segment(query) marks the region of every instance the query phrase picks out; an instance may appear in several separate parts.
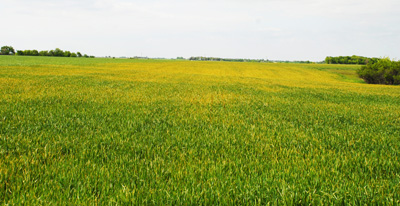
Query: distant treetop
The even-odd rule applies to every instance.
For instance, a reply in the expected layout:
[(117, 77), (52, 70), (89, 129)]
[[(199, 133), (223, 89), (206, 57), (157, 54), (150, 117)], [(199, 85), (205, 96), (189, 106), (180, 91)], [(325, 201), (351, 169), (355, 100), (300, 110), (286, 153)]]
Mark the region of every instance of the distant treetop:
[(13, 47), (9, 46), (3, 46), (2, 48), (1, 46), (0, 55), (14, 55), (15, 53), (15, 51)]
[(352, 64), (365, 65), (372, 62), (373, 63), (377, 62), (380, 59), (378, 58), (371, 58), (359, 56), (354, 55), (352, 56), (343, 56), (333, 57), (329, 56), (325, 58), (325, 63), (330, 64)]
[(0, 55), (9, 55), (28, 56), (47, 56), (66, 57), (81, 57), (94, 58), (94, 56), (90, 56), (86, 54), (82, 55), (80, 52), (76, 52), (76, 53), (68, 51), (64, 51), (58, 48), (57, 48), (54, 50), (46, 51), (48, 50), (43, 51), (33, 50), (17, 50), (17, 52), (15, 52), (14, 48), (10, 46), (5, 46), (1, 47)]

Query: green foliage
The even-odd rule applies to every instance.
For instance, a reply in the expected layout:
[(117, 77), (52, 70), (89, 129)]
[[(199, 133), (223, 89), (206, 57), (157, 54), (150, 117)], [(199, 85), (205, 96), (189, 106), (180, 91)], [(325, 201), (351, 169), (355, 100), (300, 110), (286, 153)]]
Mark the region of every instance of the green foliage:
[(39, 56), (49, 56), (49, 52), (47, 51), (40, 51), (39, 54)]
[(0, 55), (14, 55), (15, 53), (15, 51), (13, 47), (9, 46), (2, 46), (0, 51)]
[(32, 53), (34, 53), (30, 50), (24, 50), (23, 54), (24, 52), (24, 55), (29, 56), (33, 56)]
[(54, 51), (54, 56), (56, 56), (60, 57), (64, 56), (64, 54), (63, 50), (62, 50), (58, 48), (57, 47)]
[(328, 64), (353, 64), (364, 65), (368, 63), (374, 63), (378, 61), (380, 59), (378, 58), (371, 58), (359, 56), (354, 55), (352, 56), (345, 56), (333, 57), (329, 56), (325, 58), (325, 63)]
[(39, 56), (39, 52), (36, 50), (32, 50), (31, 55), (34, 56)]
[[(198, 56), (200, 57), (190, 57), (189, 60), (192, 61), (215, 61), (234, 62), (265, 62), (284, 63), (296, 63), (307, 64), (311, 64), (315, 62), (307, 61), (296, 61), (280, 60), (276, 60), (252, 59), (234, 58), (228, 58), (210, 57), (204, 57)], [(179, 57), (176, 59), (183, 59), (183, 57)]]
[[(65, 57), (82, 57), (82, 54), (79, 52), (75, 53), (68, 51), (64, 51), (58, 48), (54, 49), (56, 50), (45, 51), (31, 50), (27, 50), (21, 51), (23, 50), (17, 50), (17, 55), (22, 56), (46, 56)], [(94, 56), (90, 56), (86, 55), (85, 57), (95, 58)], [(6, 50), (8, 47), (4, 49), (5, 54), (6, 52)], [(13, 48), (12, 51), (14, 51)]]
[(70, 57), (71, 56), (71, 52), (69, 51), (64, 51), (64, 52), (63, 56), (66, 57)]
[[(258, 59), (236, 59), (228, 58), (210, 57), (190, 57), (189, 60), (194, 61), (218, 61), (235, 62), (268, 62), (268, 60)], [(180, 57), (176, 58), (179, 59), (179, 58)], [(183, 60), (183, 57), (182, 58)]]
[(22, 56), (24, 55), (24, 51), (20, 50), (17, 50), (17, 55)]
[(358, 75), (368, 83), (373, 84), (399, 85), (400, 83), (400, 62), (398, 61), (392, 61), (388, 58), (385, 58), (381, 59), (375, 63), (368, 63), (367, 65), (363, 66), (357, 71)]

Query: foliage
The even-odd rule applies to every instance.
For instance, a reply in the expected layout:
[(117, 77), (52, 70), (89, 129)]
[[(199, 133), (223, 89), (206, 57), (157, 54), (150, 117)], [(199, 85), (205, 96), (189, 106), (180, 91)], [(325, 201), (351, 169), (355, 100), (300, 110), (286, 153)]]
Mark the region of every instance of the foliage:
[(367, 65), (363, 66), (358, 70), (357, 71), (358, 75), (368, 83), (373, 84), (378, 84), (399, 85), (400, 83), (400, 62), (398, 61), (392, 61), (388, 58), (385, 58), (381, 59), (375, 63), (368, 63)]
[[(82, 57), (82, 54), (79, 52), (75, 53), (68, 51), (64, 51), (58, 48), (54, 49), (56, 50), (44, 51), (31, 50), (27, 50), (21, 51), (23, 50), (17, 50), (17, 55), (22, 56), (46, 56), (65, 57)], [(96, 57), (92, 56), (85, 55), (84, 57), (89, 58), (89, 57), (94, 58)]]
[(190, 57), (189, 60), (194, 61), (219, 61), (236, 62), (268, 62), (268, 60), (266, 61), (262, 59), (234, 59), (228, 58), (210, 57)]
[(32, 50), (31, 55), (34, 56), (39, 56), (39, 52), (36, 50)]
[(359, 56), (354, 55), (352, 56), (345, 56), (333, 57), (329, 56), (325, 58), (325, 63), (330, 64), (353, 64), (364, 65), (368, 63), (374, 63), (378, 61), (380, 59), (378, 58), (371, 58)]
[(39, 54), (39, 56), (49, 56), (49, 52), (47, 51), (40, 51)]
[[(271, 62), (278, 63), (297, 63), (310, 64), (315, 62), (307, 61), (294, 61), (280, 60), (276, 60), (252, 59), (234, 58), (228, 58), (210, 57), (190, 57), (189, 60), (194, 61), (217, 61), (236, 62), (263, 62), (267, 63)], [(179, 59), (179, 58), (180, 57), (176, 58)]]
[(62, 50), (58, 48), (57, 47), (54, 51), (54, 56), (59, 56), (60, 57), (65, 56), (63, 50)]
[(399, 88), (385, 85), (371, 85), (343, 81), (337, 71), (356, 74), (357, 65), (266, 64), (250, 63), (115, 59), (107, 58), (60, 58), (0, 56), (0, 202), (4, 205), (253, 205), (400, 205), (400, 195), (400, 100)]
[(9, 46), (2, 46), (0, 51), (0, 55), (14, 55), (15, 53), (15, 51), (13, 47)]
[(21, 56), (24, 55), (24, 51), (20, 50), (17, 50), (17, 55)]

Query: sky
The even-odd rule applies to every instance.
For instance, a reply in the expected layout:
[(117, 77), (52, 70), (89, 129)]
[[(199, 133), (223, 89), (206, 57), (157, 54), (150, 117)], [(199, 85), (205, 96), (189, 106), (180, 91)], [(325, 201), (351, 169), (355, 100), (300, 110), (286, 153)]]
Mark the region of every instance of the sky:
[(245, 0), (204, 0), (200, 1), (186, 0), (35, 0), (0, 0), (0, 13), (2, 17), (0, 37), (0, 46), (8, 45), (17, 50), (33, 49), (42, 50), (60, 49), (97, 56), (129, 57), (140, 56), (169, 58), (198, 56), (279, 60), (301, 60), (322, 61), (327, 56), (337, 56), (358, 55), (370, 57), (388, 57), (392, 59), (400, 59), (400, 0)]

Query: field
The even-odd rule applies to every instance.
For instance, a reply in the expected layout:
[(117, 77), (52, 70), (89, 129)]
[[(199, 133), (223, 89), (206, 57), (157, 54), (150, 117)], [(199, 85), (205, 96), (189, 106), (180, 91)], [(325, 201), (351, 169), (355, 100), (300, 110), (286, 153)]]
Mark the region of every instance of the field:
[(76, 205), (97, 204), (187, 205), (292, 204), (382, 204), (395, 205), (400, 203), (400, 86), (365, 85), (355, 74), (356, 66), (305, 64), (243, 63), (156, 60), (100, 59), (0, 56), (0, 204)]

